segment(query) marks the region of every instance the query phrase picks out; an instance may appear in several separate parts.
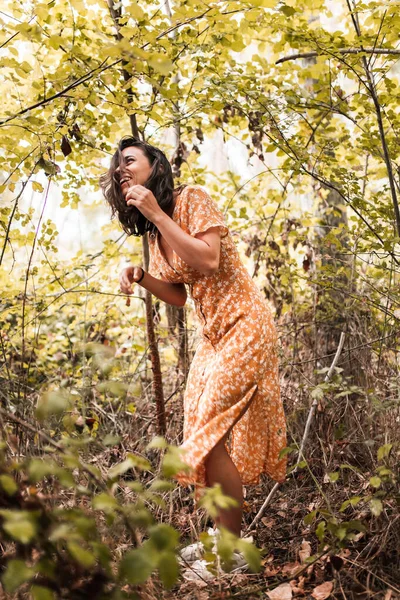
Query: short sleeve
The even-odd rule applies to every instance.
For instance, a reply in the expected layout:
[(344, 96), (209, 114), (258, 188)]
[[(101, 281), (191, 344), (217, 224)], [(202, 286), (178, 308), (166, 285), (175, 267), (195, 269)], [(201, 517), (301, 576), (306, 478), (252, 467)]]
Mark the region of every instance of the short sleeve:
[(188, 232), (194, 237), (196, 234), (204, 232), (213, 227), (218, 227), (222, 238), (228, 234), (228, 229), (225, 223), (224, 217), (222, 213), (206, 191), (201, 188), (196, 186), (189, 189), (187, 193), (187, 201), (185, 207), (187, 214), (183, 216), (188, 228)]

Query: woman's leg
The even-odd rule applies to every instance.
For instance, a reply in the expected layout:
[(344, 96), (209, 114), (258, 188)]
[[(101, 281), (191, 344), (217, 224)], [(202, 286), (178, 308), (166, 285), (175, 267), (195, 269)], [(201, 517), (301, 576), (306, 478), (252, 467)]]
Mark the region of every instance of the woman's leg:
[(205, 462), (207, 485), (211, 487), (215, 484), (220, 484), (224, 494), (236, 500), (238, 505), (229, 509), (221, 510), (217, 520), (217, 525), (221, 525), (236, 535), (240, 537), (243, 506), (243, 491), (242, 482), (239, 473), (228, 452), (225, 445), (225, 440), (223, 439), (214, 447), (208, 455)]

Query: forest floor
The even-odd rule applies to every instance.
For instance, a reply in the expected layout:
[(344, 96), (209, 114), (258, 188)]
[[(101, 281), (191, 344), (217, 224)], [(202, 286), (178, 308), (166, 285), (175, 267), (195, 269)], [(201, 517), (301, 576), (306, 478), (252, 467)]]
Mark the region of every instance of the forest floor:
[[(367, 600), (372, 598), (382, 600), (400, 600), (400, 524), (398, 519), (384, 525), (383, 520), (379, 524), (370, 522), (369, 530), (356, 534), (353, 541), (334, 551), (329, 544), (322, 548), (315, 534), (315, 524), (305, 525), (304, 518), (321, 505), (321, 494), (316, 492), (313, 483), (302, 473), (297, 477), (281, 485), (264, 514), (252, 530), (245, 533), (253, 535), (255, 545), (262, 550), (262, 570), (258, 574), (249, 573), (224, 574), (211, 581), (185, 581), (181, 578), (172, 591), (160, 593), (160, 589), (150, 589), (155, 585), (154, 580), (143, 594), (144, 600), (161, 597), (165, 600), (224, 600), (233, 599), (254, 600), (262, 598), (273, 600), (286, 600), (297, 599), (323, 600), (330, 598), (341, 600)], [(271, 481), (247, 489), (247, 499), (245, 503), (245, 520), (249, 526), (261, 507), (271, 487)], [(174, 514), (173, 525), (178, 525), (191, 520), (190, 507), (182, 506), (180, 511)], [(353, 517), (367, 516), (359, 510)]]

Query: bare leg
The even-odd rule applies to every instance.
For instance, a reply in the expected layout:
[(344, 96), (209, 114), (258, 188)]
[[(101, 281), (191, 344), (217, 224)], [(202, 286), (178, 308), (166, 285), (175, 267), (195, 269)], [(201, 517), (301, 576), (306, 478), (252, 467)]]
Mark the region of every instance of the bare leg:
[(240, 537), (243, 506), (243, 493), (242, 482), (239, 473), (230, 456), (227, 450), (223, 438), (213, 449), (207, 457), (205, 462), (207, 483), (210, 487), (217, 483), (221, 485), (222, 490), (224, 494), (235, 499), (238, 505), (229, 509), (221, 510), (218, 518), (215, 522)]

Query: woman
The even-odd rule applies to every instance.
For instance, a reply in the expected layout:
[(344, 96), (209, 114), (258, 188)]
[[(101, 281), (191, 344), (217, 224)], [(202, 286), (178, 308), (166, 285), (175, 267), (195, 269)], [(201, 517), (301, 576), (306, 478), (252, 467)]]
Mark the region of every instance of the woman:
[[(170, 165), (161, 150), (133, 138), (123, 138), (101, 183), (106, 198), (128, 234), (142, 235), (149, 231), (150, 266), (147, 273), (139, 266), (128, 266), (120, 275), (121, 291), (132, 294), (132, 284), (137, 283), (165, 302), (182, 307), (187, 299), (186, 285), (191, 293), (201, 325), (201, 339), (190, 369), (184, 400), (184, 459), (191, 468), (189, 475), (179, 477), (182, 482), (211, 486), (219, 482), (224, 493), (237, 501), (236, 507), (220, 511), (218, 524), (240, 536), (243, 502), (242, 485), (257, 483), (262, 472), (281, 482), (285, 476), (285, 459), (279, 459), (279, 453), (286, 446), (284, 414), (280, 400), (276, 351), (276, 332), (268, 306), (241, 262), (222, 214), (206, 192), (198, 186), (188, 185), (175, 190)], [(226, 444), (230, 435), (229, 450)]]

